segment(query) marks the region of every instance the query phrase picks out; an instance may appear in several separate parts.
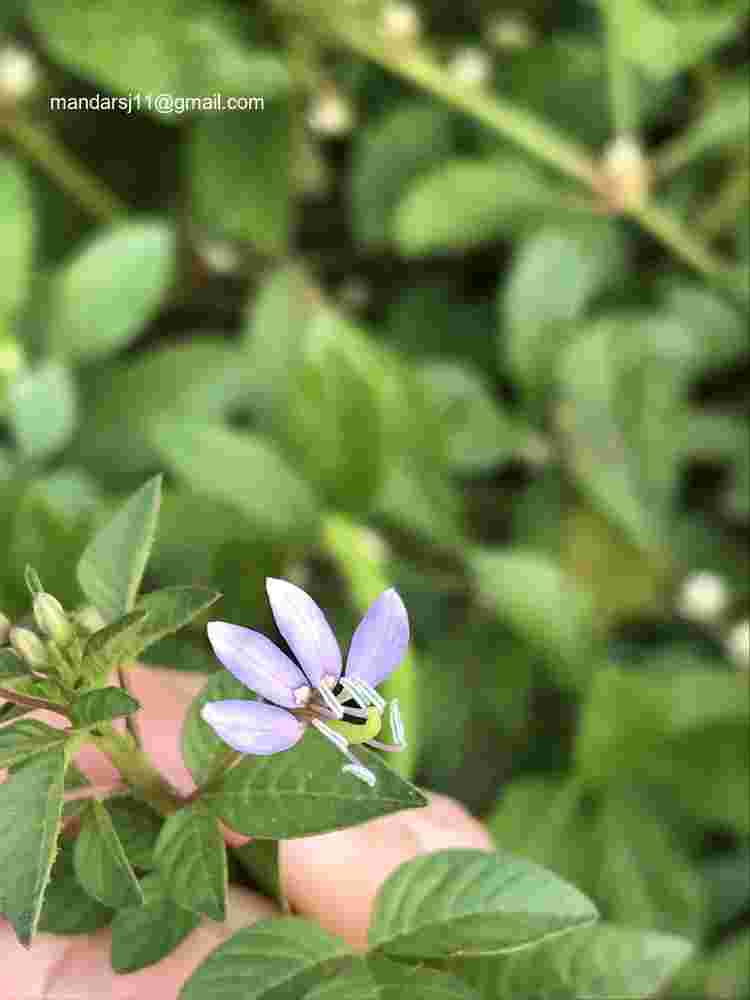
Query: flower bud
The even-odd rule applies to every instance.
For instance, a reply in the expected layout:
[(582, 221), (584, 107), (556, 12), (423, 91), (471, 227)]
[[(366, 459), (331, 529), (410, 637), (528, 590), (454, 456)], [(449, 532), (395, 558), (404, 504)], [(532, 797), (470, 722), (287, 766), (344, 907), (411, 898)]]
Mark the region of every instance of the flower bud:
[(0, 646), (5, 646), (8, 642), (12, 625), (9, 619), (0, 611)]
[(747, 670), (750, 668), (750, 621), (746, 620), (735, 625), (730, 631), (726, 639), (726, 648), (729, 655), (735, 663), (740, 669)]
[(12, 104), (23, 100), (32, 94), (36, 88), (38, 77), (35, 61), (31, 53), (25, 49), (15, 45), (6, 45), (0, 51), (0, 105), (7, 103)]
[(34, 596), (33, 609), (36, 622), (41, 631), (47, 635), (60, 645), (65, 646), (71, 641), (75, 634), (73, 626), (59, 601), (52, 595), (42, 591)]
[(413, 44), (418, 40), (421, 33), (421, 21), (418, 10), (410, 3), (393, 2), (386, 5), (382, 13), (381, 32), (386, 41), (396, 44)]
[(455, 52), (449, 64), (449, 71), (455, 82), (460, 85), (475, 88), (480, 88), (486, 85), (490, 80), (492, 69), (491, 60), (482, 49), (474, 47), (468, 47)]
[(527, 49), (534, 44), (535, 39), (533, 30), (527, 20), (521, 15), (504, 15), (491, 23), (487, 30), (487, 40), (498, 49), (506, 51)]
[(722, 578), (709, 572), (699, 572), (688, 577), (685, 581), (678, 596), (677, 609), (682, 616), (693, 621), (706, 625), (714, 624), (725, 612), (729, 603), (729, 592)]
[(313, 101), (307, 116), (307, 121), (310, 128), (315, 134), (325, 137), (342, 137), (350, 132), (354, 124), (354, 112), (348, 100), (340, 94), (336, 88), (329, 84), (323, 88)]
[(640, 144), (635, 136), (624, 134), (616, 137), (605, 151), (602, 161), (602, 171), (607, 199), (614, 210), (622, 212), (633, 210), (643, 206), (648, 197), (651, 181), (651, 170), (647, 159), (643, 154)]
[(35, 633), (28, 629), (20, 627), (13, 627), (10, 632), (10, 643), (17, 654), (33, 669), (42, 669), (48, 664), (48, 653), (42, 640)]

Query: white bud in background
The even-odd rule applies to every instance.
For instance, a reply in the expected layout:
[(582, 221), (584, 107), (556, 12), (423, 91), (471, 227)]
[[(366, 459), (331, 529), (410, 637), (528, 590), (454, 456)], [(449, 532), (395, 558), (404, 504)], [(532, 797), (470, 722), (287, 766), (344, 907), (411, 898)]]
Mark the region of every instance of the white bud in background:
[(359, 538), (363, 545), (363, 548), (367, 558), (375, 562), (381, 563), (390, 558), (390, 550), (388, 545), (382, 537), (370, 528), (363, 528), (359, 534)]
[(727, 651), (730, 657), (740, 669), (747, 670), (750, 668), (750, 621), (746, 620), (736, 624), (729, 632), (725, 641)]
[(352, 130), (354, 123), (354, 113), (350, 102), (333, 86), (327, 84), (313, 100), (308, 111), (307, 121), (311, 131), (322, 137), (335, 138), (344, 136)]
[(531, 26), (522, 14), (506, 15), (499, 17), (488, 26), (486, 36), (488, 43), (500, 50), (521, 50), (529, 48), (533, 45), (536, 39)]
[(74, 638), (75, 630), (59, 601), (52, 595), (45, 592), (35, 594), (33, 602), (33, 611), (36, 622), (40, 630), (61, 646), (65, 646)]
[(12, 377), (20, 373), (24, 366), (24, 357), (22, 349), (16, 340), (9, 336), (0, 339), (0, 376)]
[(707, 625), (716, 623), (726, 611), (729, 604), (730, 595), (726, 585), (722, 578), (710, 572), (701, 572), (691, 575), (685, 580), (678, 596), (677, 605), (678, 612), (687, 619)]
[(643, 152), (638, 140), (634, 135), (623, 134), (616, 137), (604, 152), (601, 164), (604, 186), (604, 194), (612, 209), (621, 212), (639, 208), (644, 205), (648, 197), (651, 184), (651, 167)]
[(474, 47), (468, 47), (455, 52), (448, 65), (448, 71), (456, 83), (460, 85), (479, 89), (489, 83), (492, 73), (492, 63), (490, 58), (482, 49)]
[(419, 39), (421, 32), (421, 19), (418, 11), (412, 4), (394, 2), (386, 4), (382, 12), (381, 33), (387, 41), (397, 44), (415, 43)]
[(520, 452), (520, 457), (529, 465), (533, 468), (541, 468), (546, 465), (551, 461), (553, 454), (552, 448), (550, 444), (545, 438), (538, 434), (530, 433)]
[(8, 44), (0, 49), (0, 106), (4, 103), (14, 103), (22, 101), (31, 95), (35, 90), (38, 80), (38, 76), (35, 59), (29, 51), (13, 44)]
[(10, 634), (12, 624), (8, 618), (0, 611), (0, 646), (8, 645)]
[(241, 266), (241, 257), (233, 245), (227, 242), (219, 241), (208, 241), (198, 246), (198, 252), (206, 267), (213, 273), (221, 275), (229, 275), (237, 273)]
[(10, 644), (18, 655), (33, 669), (44, 668), (48, 662), (48, 653), (42, 640), (35, 633), (28, 629), (19, 627), (13, 627), (10, 632)]

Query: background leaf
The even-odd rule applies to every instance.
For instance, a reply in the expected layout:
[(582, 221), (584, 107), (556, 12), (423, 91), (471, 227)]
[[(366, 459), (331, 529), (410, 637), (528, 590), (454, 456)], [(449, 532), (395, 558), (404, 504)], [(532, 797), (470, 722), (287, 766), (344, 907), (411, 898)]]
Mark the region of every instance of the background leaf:
[(512, 951), (535, 944), (594, 921), (598, 915), (593, 903), (578, 891), (543, 868), (512, 856), (471, 850), (451, 849), (432, 853), (403, 864), (387, 878), (378, 895), (369, 935), (371, 947), (390, 956), (415, 959), (446, 958), (455, 955), (478, 957)]

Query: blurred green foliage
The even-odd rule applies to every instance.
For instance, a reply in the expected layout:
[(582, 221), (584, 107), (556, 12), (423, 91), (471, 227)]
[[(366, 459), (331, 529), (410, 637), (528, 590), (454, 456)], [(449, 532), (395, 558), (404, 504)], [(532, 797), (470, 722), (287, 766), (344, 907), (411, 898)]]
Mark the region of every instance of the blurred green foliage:
[[(149, 475), (166, 472), (166, 492), (149, 584), (206, 584), (222, 590), (221, 617), (268, 630), (263, 578), (284, 575), (303, 583), (351, 631), (374, 579), (397, 585), (411, 613), (415, 641), (409, 694), (421, 783), (458, 796), (487, 819), (499, 845), (549, 867), (585, 890), (613, 922), (691, 938), (703, 951), (683, 979), (690, 996), (747, 996), (739, 958), (747, 950), (748, 896), (748, 663), (725, 645), (731, 628), (749, 614), (750, 452), (747, 429), (750, 365), (741, 279), (750, 264), (747, 15), (738, 0), (589, 0), (474, 3), (460, 12), (436, 0), (421, 5), (424, 42), (390, 41), (382, 58), (349, 38), (378, 37), (379, 4), (250, 4), (221, 0), (139, 2), (16, 0), (0, 10), (0, 535), (0, 609), (13, 618), (25, 605), (22, 569), (31, 562), (66, 605), (82, 603), (73, 569), (89, 534)], [(645, 149), (652, 196), (683, 228), (661, 225), (648, 208), (622, 213), (606, 187), (576, 183), (539, 132), (525, 144), (481, 103), (499, 100), (579, 143), (593, 165), (624, 123)], [(264, 110), (190, 112), (53, 110), (49, 98), (216, 95), (264, 97)], [(153, 646), (148, 659), (179, 669), (214, 669), (200, 629)], [(480, 85), (449, 77), (447, 59), (466, 45), (484, 49), (489, 75)], [(680, 596), (698, 572), (723, 580), (727, 599), (710, 614)], [(505, 996), (527, 973), (520, 962), (487, 979), (486, 996)], [(606, 929), (591, 946), (590, 967), (628, 944)], [(18, 51), (33, 57), (34, 91), (21, 97)], [(350, 521), (351, 552), (330, 531), (342, 514)], [(423, 44), (434, 73), (412, 58), (411, 45)], [(695, 246), (720, 262), (711, 274)]]

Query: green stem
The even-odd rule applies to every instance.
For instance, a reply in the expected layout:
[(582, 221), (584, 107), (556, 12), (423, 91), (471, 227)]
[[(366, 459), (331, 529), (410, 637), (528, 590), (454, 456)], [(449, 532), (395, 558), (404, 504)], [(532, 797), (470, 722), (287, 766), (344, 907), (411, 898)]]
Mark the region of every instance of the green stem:
[(353, 50), (468, 113), (529, 152), (570, 176), (592, 187), (596, 183), (597, 169), (592, 159), (573, 142), (527, 112), (504, 101), (495, 95), (489, 96), (476, 89), (459, 85), (436, 63), (419, 52), (407, 53), (382, 44), (373, 36), (344, 23), (343, 19), (329, 20), (328, 29), (342, 42)]
[(611, 109), (615, 132), (621, 135), (635, 133), (638, 127), (638, 105), (637, 80), (624, 54), (623, 43), (627, 37), (630, 27), (627, 23), (627, 5), (618, 0), (608, 0), (600, 6), (605, 23), (606, 47)]
[[(127, 729), (131, 736), (136, 746), (139, 750), (143, 748), (143, 743), (139, 724), (135, 714), (127, 715), (125, 720)], [(132, 695), (124, 666), (118, 666), (117, 671), (119, 685), (126, 693)]]
[(227, 770), (244, 755), (231, 748), (227, 748), (222, 752), (218, 754), (205, 779), (185, 800), (187, 804), (213, 791), (222, 781)]
[(696, 227), (708, 237), (715, 237), (721, 234), (724, 229), (733, 227), (736, 223), (741, 211), (750, 199), (750, 166), (746, 163), (734, 171), (721, 188), (716, 198), (701, 212), (696, 221)]
[(92, 734), (95, 744), (111, 761), (124, 779), (140, 797), (162, 815), (167, 816), (176, 811), (184, 805), (184, 799), (155, 768), (146, 754), (136, 747), (132, 738), (129, 734), (117, 731), (111, 723), (102, 724), (98, 732)]
[[(587, 185), (590, 189), (599, 194), (603, 188), (601, 172), (595, 160), (575, 144), (527, 112), (513, 106), (494, 95), (488, 96), (477, 90), (460, 87), (433, 61), (418, 51), (406, 52), (383, 45), (373, 32), (367, 33), (340, 17), (326, 17), (318, 7), (314, 26), (324, 21), (326, 31), (341, 44), (471, 115), (498, 133), (565, 174)], [(650, 203), (643, 207), (632, 210), (631, 215), (643, 228), (697, 271), (719, 283), (736, 297), (739, 293), (735, 276), (730, 265), (710, 251), (700, 238), (691, 235), (663, 207)]]
[(18, 149), (45, 172), (64, 191), (72, 196), (88, 214), (102, 222), (110, 223), (127, 213), (126, 207), (97, 177), (86, 170), (47, 129), (20, 118), (12, 118), (1, 123), (0, 128), (4, 128)]
[(0, 698), (12, 703), (35, 710), (42, 709), (56, 713), (69, 719), (69, 713), (65, 706), (44, 699), (22, 694), (11, 689), (0, 687)]
[(684, 228), (680, 221), (656, 204), (651, 202), (631, 211), (631, 215), (649, 232), (689, 265), (729, 291), (736, 297), (739, 293), (735, 275), (725, 262), (708, 249), (700, 238), (695, 237)]

